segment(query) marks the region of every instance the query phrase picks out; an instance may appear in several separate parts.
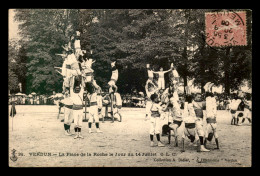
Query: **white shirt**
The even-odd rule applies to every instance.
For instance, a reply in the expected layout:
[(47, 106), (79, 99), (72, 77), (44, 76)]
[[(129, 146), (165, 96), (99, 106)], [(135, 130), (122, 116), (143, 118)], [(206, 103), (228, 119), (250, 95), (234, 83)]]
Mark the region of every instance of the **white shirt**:
[(112, 74), (111, 79), (113, 79), (117, 81), (118, 79), (118, 69), (117, 69), (113, 71), (112, 70)]
[(194, 110), (193, 105), (192, 103), (185, 102), (184, 107), (183, 117), (183, 121), (186, 123), (195, 123), (196, 119), (196, 115)]
[(70, 76), (71, 75), (75, 75), (73, 76), (79, 75), (82, 73), (80, 72), (78, 62), (74, 53), (73, 53), (69, 55), (68, 55), (67, 59), (66, 64), (71, 65), (71, 68), (69, 78)]
[(217, 111), (217, 106), (215, 97), (207, 97), (206, 100), (206, 111), (207, 117), (212, 117), (210, 118), (216, 117)]
[(174, 99), (176, 99), (176, 101), (179, 101), (179, 97), (176, 89), (173, 94)]
[(164, 78), (164, 76), (165, 72), (160, 72), (162, 71), (158, 72), (159, 76), (159, 78)]
[(71, 98), (69, 97), (64, 97), (64, 99), (60, 101), (64, 104), (67, 105), (73, 105), (73, 102)]
[(172, 70), (172, 73), (174, 77), (179, 77), (179, 75), (177, 71), (176, 70)]
[(76, 57), (74, 53), (73, 53), (69, 55), (68, 55), (67, 59), (67, 63), (65, 63), (70, 65), (76, 62), (77, 64), (77, 60)]
[(151, 111), (158, 111), (160, 115), (162, 112), (162, 108), (159, 104), (155, 103), (153, 103), (151, 107)]
[(91, 103), (92, 102), (97, 102), (97, 93), (96, 92), (92, 93), (94, 94), (88, 95), (88, 97)]
[(67, 62), (67, 58), (66, 58), (63, 63), (62, 68), (62, 76), (67, 76), (67, 67), (66, 69)]
[(81, 40), (75, 40), (74, 45), (75, 50), (76, 49), (80, 49), (81, 48), (80, 41)]
[(237, 110), (239, 105), (241, 102), (241, 100), (240, 99), (234, 100), (236, 99), (232, 99), (230, 105), (230, 109), (233, 110)]
[(122, 102), (121, 95), (118, 93), (113, 94), (115, 95), (116, 105), (121, 106), (122, 106)]
[(86, 71), (86, 73), (89, 72), (93, 72), (92, 67), (93, 61), (88, 59), (88, 61), (87, 59), (84, 63), (84, 67)]
[(179, 119), (177, 120), (182, 120), (182, 118), (183, 120), (182, 115), (180, 107), (180, 104), (179, 104), (177, 99), (173, 97), (172, 98), (171, 96), (170, 101), (173, 105), (173, 112), (174, 118), (175, 120)]
[(155, 93), (156, 91), (157, 90), (153, 87), (152, 91), (149, 92), (148, 87), (148, 85), (149, 81), (147, 81), (145, 88), (146, 93), (149, 100), (150, 100), (151, 95)]
[(153, 78), (154, 77), (153, 72), (154, 71), (148, 70), (148, 76), (149, 78)]
[(71, 95), (71, 97), (70, 97), (73, 103), (73, 104), (78, 105), (83, 105), (84, 104), (83, 99), (83, 94), (84, 90), (82, 87), (79, 93), (74, 93), (73, 89), (71, 87), (70, 91)]
[(97, 103), (100, 108), (102, 108), (103, 104), (103, 100), (101, 95), (97, 95)]

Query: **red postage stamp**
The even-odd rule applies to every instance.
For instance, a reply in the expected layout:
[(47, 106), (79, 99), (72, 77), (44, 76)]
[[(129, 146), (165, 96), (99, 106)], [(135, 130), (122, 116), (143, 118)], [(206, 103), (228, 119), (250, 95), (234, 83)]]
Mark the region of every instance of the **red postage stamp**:
[(205, 28), (206, 36), (206, 43), (210, 46), (215, 47), (236, 46), (243, 46), (247, 45), (247, 37), (246, 16), (246, 12), (242, 11), (237, 12), (231, 11), (223, 11), (221, 12), (217, 12), (205, 13), (205, 24), (206, 30)]

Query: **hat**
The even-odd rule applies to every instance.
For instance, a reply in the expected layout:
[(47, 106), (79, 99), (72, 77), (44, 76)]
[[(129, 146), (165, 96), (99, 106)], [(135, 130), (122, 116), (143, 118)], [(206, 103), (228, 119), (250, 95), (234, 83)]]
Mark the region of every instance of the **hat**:
[(149, 68), (150, 68), (150, 64), (146, 64), (146, 67)]

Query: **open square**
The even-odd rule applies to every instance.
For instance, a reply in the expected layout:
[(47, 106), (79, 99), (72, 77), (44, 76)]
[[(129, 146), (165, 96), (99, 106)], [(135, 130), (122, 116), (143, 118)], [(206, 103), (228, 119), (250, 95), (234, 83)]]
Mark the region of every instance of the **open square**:
[[(180, 147), (174, 147), (174, 138), (169, 146), (167, 143), (167, 137), (161, 137), (161, 140), (167, 147), (150, 147), (149, 138), (149, 120), (144, 121), (145, 109), (141, 108), (124, 108), (120, 111), (123, 117), (123, 122), (114, 122), (106, 121), (100, 124), (103, 133), (88, 133), (88, 127), (86, 122), (83, 122), (82, 133), (85, 139), (74, 139), (73, 136), (65, 136), (63, 130), (63, 123), (57, 118), (58, 110), (57, 106), (17, 106), (18, 115), (14, 117), (14, 128), (12, 132), (11, 128), (11, 118), (9, 118), (9, 143), (10, 155), (13, 148), (18, 156), (17, 162), (9, 161), (10, 166), (21, 167), (89, 167), (93, 166), (100, 167), (122, 167), (126, 166), (145, 167), (149, 166), (160, 167), (179, 167), (183, 166), (188, 167), (251, 167), (251, 125), (247, 122), (242, 126), (230, 126), (231, 116), (229, 112), (224, 110), (218, 111), (217, 116), (220, 145), (221, 150), (214, 150), (205, 153), (201, 152), (196, 152), (196, 147), (192, 146), (188, 140), (185, 141), (186, 147), (186, 151), (182, 153)], [(213, 141), (207, 145), (211, 150), (215, 145)], [(168, 119), (160, 121), (161, 125), (166, 124)], [(183, 124), (180, 128), (180, 133), (183, 129)], [(134, 156), (127, 156), (130, 152)], [(86, 156), (80, 156), (83, 152)], [(94, 132), (96, 127), (92, 127)], [(19, 156), (20, 152), (24, 156)], [(92, 156), (87, 156), (88, 152)], [(113, 156), (109, 156), (112, 152)], [(163, 152), (163, 156), (159, 155)]]

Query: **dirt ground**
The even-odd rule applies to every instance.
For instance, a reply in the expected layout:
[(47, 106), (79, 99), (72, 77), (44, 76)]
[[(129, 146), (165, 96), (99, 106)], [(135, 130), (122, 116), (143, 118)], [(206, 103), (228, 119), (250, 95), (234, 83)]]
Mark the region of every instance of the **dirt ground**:
[[(85, 139), (74, 139), (73, 136), (65, 136), (63, 123), (61, 121), (63, 114), (57, 120), (58, 110), (57, 106), (37, 105), (33, 106), (27, 105), (16, 106), (17, 114), (13, 120), (13, 131), (12, 128), (12, 120), (9, 116), (9, 167), (91, 167), (95, 166), (102, 167), (123, 167), (127, 166), (136, 167), (147, 167), (151, 166), (156, 167), (221, 167), (251, 167), (251, 146), (252, 142), (251, 137), (252, 134), (251, 125), (246, 121), (243, 126), (230, 126), (231, 117), (229, 113), (223, 110), (218, 112), (217, 116), (220, 150), (212, 150), (215, 146), (214, 139), (210, 144), (208, 141), (208, 146), (211, 151), (198, 153), (195, 146), (190, 145), (188, 138), (185, 143), (186, 151), (182, 153), (180, 147), (174, 147), (173, 142), (174, 138), (172, 136), (172, 144), (167, 144), (167, 137), (161, 137), (161, 141), (167, 146), (163, 147), (150, 147), (149, 134), (150, 121), (144, 121), (145, 112), (145, 108), (122, 108), (120, 111), (123, 117), (122, 122), (111, 123), (110, 121), (101, 122), (100, 127), (103, 133), (88, 133), (88, 126), (87, 122), (83, 122), (82, 134)], [(15, 154), (18, 158), (15, 162), (10, 159), (13, 149), (16, 150)], [(161, 121), (161, 125), (166, 124), (167, 119)], [(179, 133), (184, 129), (181, 125)], [(92, 130), (95, 131), (95, 126), (93, 125)], [(71, 129), (73, 131), (73, 123)]]

